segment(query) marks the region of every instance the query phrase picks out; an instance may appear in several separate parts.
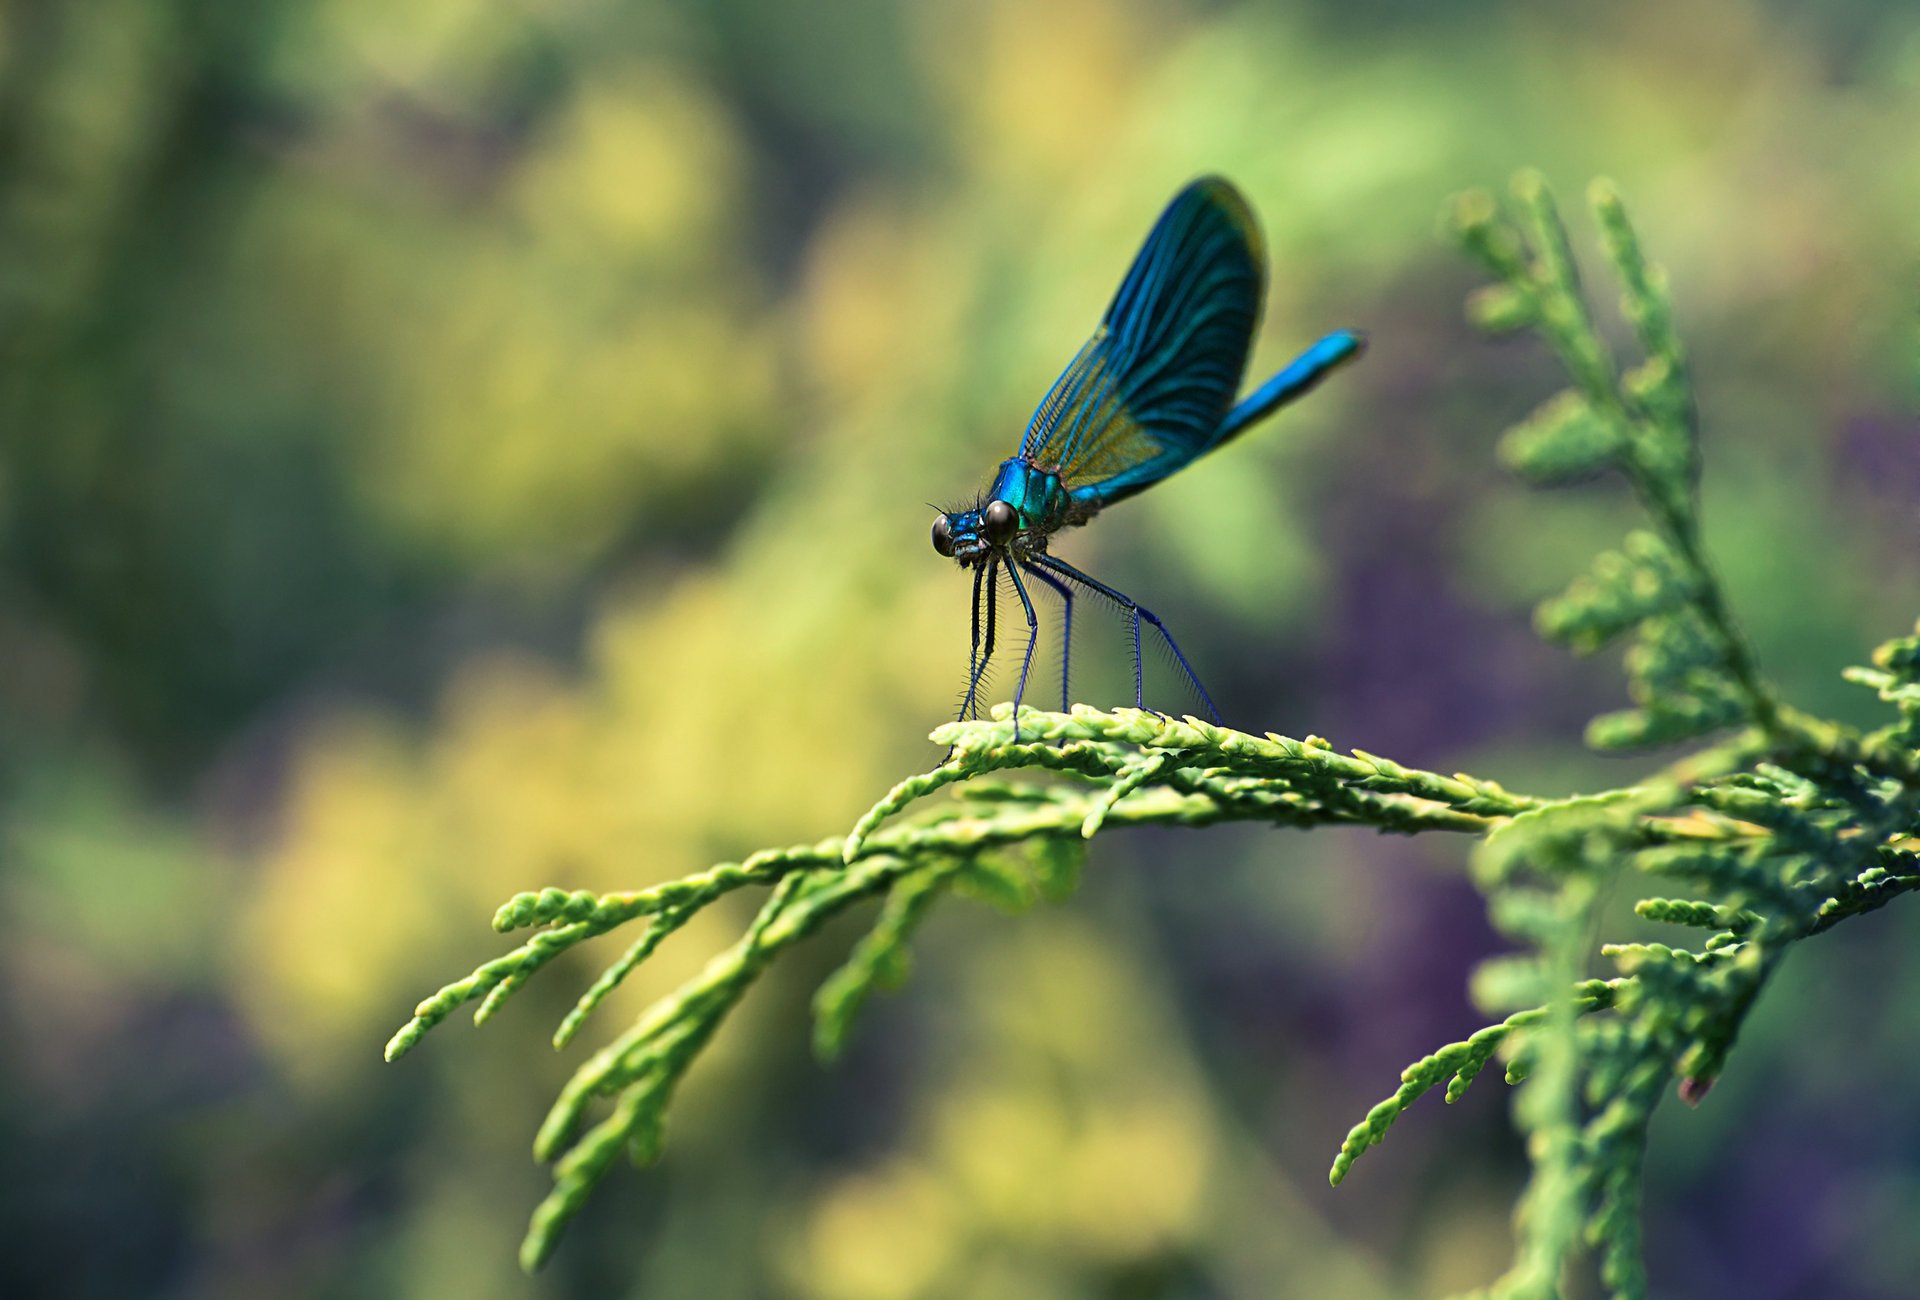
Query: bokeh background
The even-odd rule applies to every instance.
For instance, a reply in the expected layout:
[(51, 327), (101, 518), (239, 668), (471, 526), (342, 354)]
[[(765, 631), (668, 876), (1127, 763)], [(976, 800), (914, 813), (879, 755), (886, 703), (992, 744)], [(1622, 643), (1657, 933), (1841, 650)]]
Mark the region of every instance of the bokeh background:
[[(1324, 1174), (1341, 1137), (1413, 1059), (1480, 1024), (1464, 993), (1472, 964), (1496, 947), (1454, 841), (1239, 830), (1103, 838), (1076, 901), (1017, 919), (954, 902), (926, 928), (909, 988), (871, 1009), (845, 1062), (823, 1071), (806, 1056), (805, 999), (853, 933), (832, 931), (759, 988), (688, 1083), (659, 1169), (616, 1172), (538, 1279), (515, 1270), (514, 1243), (547, 1178), (527, 1155), (535, 1120), (570, 1065), (545, 1039), (592, 969), (563, 961), (480, 1034), (456, 1020), (394, 1068), (378, 1050), (418, 997), (501, 948), (486, 920), (521, 887), (635, 887), (756, 848), (833, 834), (899, 774), (927, 765), (964, 670), (967, 582), (927, 546), (928, 507), (975, 491), (1096, 317), (1159, 205), (1199, 171), (1232, 175), (1262, 213), (1274, 269), (1259, 371), (1335, 325), (1370, 329), (1371, 354), (1275, 423), (1073, 536), (1063, 552), (1160, 609), (1233, 720), (1546, 792), (1622, 782), (1638, 767), (1581, 753), (1580, 723), (1621, 697), (1616, 669), (1537, 645), (1527, 613), (1633, 519), (1613, 486), (1536, 495), (1494, 468), (1494, 436), (1559, 385), (1537, 345), (1474, 337), (1458, 307), (1475, 274), (1432, 234), (1445, 195), (1537, 163), (1575, 207), (1587, 177), (1615, 176), (1671, 277), (1705, 409), (1709, 534), (1765, 663), (1803, 707), (1871, 716), (1837, 672), (1920, 613), (1915, 303), (1920, 300), (1920, 11), (1900, 4), (1739, 0), (1604, 5), (957, 0), (211, 2), (20, 2), (0, 16), (0, 1292), (8, 1296), (1266, 1297), (1434, 1295), (1498, 1273), (1523, 1166), (1496, 1080), (1450, 1110), (1424, 1101), (1335, 1193)], [(1894, 907), (1795, 955), (1706, 1105), (1662, 1113), (1649, 1166), (1650, 1254), (1663, 1296), (1910, 1296), (1920, 1272), (1920, 917)], [(626, 1017), (726, 938), (740, 911), (702, 918), (601, 1014)], [(1090, 683), (1124, 655), (1114, 635), (1087, 646)]]

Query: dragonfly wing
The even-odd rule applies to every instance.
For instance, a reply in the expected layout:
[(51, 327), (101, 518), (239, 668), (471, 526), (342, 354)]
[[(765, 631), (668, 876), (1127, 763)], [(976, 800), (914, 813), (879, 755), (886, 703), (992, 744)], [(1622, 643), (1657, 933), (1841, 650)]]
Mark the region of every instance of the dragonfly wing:
[(1034, 465), (1058, 470), (1072, 495), (1095, 506), (1110, 503), (1155, 483), (1211, 447), (1236, 396), (1260, 313), (1264, 287), (1264, 254), (1259, 231), (1247, 203), (1227, 180), (1209, 176), (1189, 184), (1167, 206), (1146, 239), (1095, 333), (1052, 387), (1029, 425), (1020, 454)]

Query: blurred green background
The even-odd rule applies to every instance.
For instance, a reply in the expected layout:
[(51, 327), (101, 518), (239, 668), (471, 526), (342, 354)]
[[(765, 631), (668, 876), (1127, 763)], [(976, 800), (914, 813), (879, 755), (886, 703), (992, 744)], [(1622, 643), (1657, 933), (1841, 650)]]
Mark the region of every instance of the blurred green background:
[[(562, 962), (479, 1035), (456, 1022), (392, 1069), (378, 1049), (420, 995), (500, 949), (490, 910), (520, 887), (635, 887), (756, 848), (833, 834), (897, 776), (927, 764), (964, 672), (968, 585), (927, 543), (928, 507), (976, 491), (1094, 321), (1161, 203), (1202, 170), (1233, 176), (1262, 214), (1274, 268), (1257, 378), (1330, 327), (1368, 328), (1371, 354), (1272, 425), (1065, 541), (1063, 553), (1159, 609), (1238, 726), (1308, 734), (1541, 792), (1628, 781), (1639, 765), (1580, 753), (1581, 721), (1620, 698), (1616, 670), (1536, 645), (1527, 614), (1633, 518), (1612, 486), (1533, 495), (1493, 467), (1494, 435), (1559, 385), (1538, 347), (1473, 337), (1458, 306), (1474, 274), (1431, 234), (1444, 195), (1537, 163), (1573, 202), (1593, 173), (1618, 179), (1671, 282), (1701, 376), (1710, 536), (1765, 663), (1803, 707), (1868, 715), (1836, 673), (1920, 613), (1916, 335), (1920, 9), (1876, 3), (1349, 4), (713, 0), (709, 3), (23, 0), (0, 15), (0, 1284), (5, 1296), (1363, 1297), (1437, 1294), (1496, 1274), (1523, 1165), (1498, 1086), (1414, 1111), (1336, 1194), (1324, 1174), (1341, 1137), (1413, 1059), (1477, 1026), (1465, 978), (1495, 944), (1454, 842), (1232, 830), (1103, 838), (1078, 900), (1019, 920), (954, 903), (926, 929), (913, 983), (868, 1015), (845, 1062), (822, 1071), (806, 1057), (805, 998), (853, 933), (832, 932), (756, 991), (685, 1088), (661, 1168), (611, 1178), (540, 1278), (519, 1275), (513, 1248), (547, 1177), (527, 1156), (535, 1121), (570, 1065), (545, 1040), (592, 967)], [(1662, 1115), (1649, 1168), (1650, 1255), (1662, 1296), (1909, 1296), (1920, 1270), (1920, 920), (1895, 907), (1795, 956), (1707, 1105)], [(704, 916), (601, 1014), (625, 1016), (696, 966), (742, 916)], [(1118, 634), (1087, 645), (1090, 684), (1123, 672)]]

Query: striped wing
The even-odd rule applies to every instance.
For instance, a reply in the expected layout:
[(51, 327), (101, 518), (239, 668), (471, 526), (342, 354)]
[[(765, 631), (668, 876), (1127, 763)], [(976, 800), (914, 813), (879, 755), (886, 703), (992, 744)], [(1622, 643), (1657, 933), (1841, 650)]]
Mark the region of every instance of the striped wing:
[(1261, 310), (1264, 287), (1264, 254), (1258, 227), (1244, 198), (1224, 178), (1205, 177), (1190, 184), (1174, 197), (1147, 237), (1095, 333), (1053, 386), (1030, 422), (1020, 455), (1040, 468), (1057, 469), (1074, 498), (1098, 507), (1132, 494), (1170, 474), (1210, 448), (1237, 393)]

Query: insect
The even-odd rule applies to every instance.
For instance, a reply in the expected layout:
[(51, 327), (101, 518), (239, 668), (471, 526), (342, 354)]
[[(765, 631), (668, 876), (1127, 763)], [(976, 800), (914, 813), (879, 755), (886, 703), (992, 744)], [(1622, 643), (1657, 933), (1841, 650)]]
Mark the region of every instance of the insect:
[(978, 717), (981, 689), (996, 648), (996, 612), (1001, 573), (1010, 579), (1029, 632), (1014, 697), (1015, 735), (1040, 629), (1028, 580), (1049, 589), (1062, 600), (1061, 707), (1067, 710), (1074, 600), (1084, 596), (1116, 605), (1130, 621), (1135, 707), (1146, 708), (1141, 646), (1143, 623), (1163, 640), (1181, 674), (1216, 723), (1221, 719), (1212, 699), (1163, 622), (1137, 601), (1049, 553), (1050, 539), (1062, 529), (1085, 524), (1104, 508), (1148, 488), (1308, 391), (1364, 347), (1364, 336), (1356, 331), (1330, 332), (1243, 400), (1235, 401), (1262, 309), (1265, 283), (1264, 241), (1244, 196), (1225, 178), (1210, 176), (1191, 182), (1174, 197), (1151, 229), (1096, 330), (1060, 375), (1030, 420), (1017, 454), (1002, 462), (985, 493), (970, 506), (943, 511), (932, 527), (933, 548), (973, 572), (972, 646), (960, 718)]

